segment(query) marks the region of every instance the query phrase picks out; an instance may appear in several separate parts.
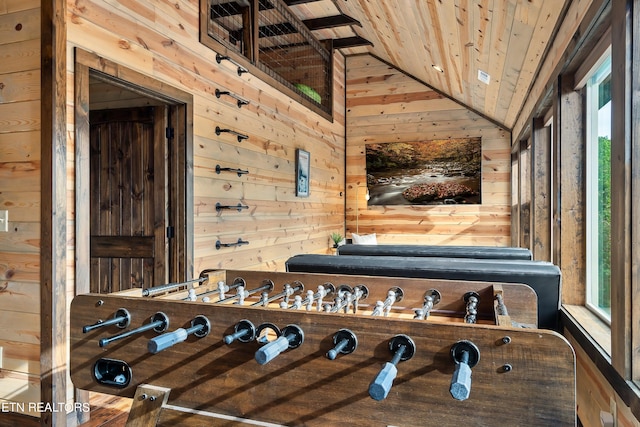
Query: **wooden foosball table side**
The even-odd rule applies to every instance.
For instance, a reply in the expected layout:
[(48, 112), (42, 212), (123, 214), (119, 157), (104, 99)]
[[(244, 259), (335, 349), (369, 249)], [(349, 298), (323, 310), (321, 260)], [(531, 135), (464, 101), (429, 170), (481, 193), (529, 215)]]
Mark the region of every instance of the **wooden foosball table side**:
[[(297, 280), (313, 290), (322, 283), (368, 286), (369, 295), (356, 314), (334, 313), (182, 300), (187, 290), (151, 297), (88, 294), (74, 298), (71, 308), (71, 376), (76, 388), (134, 398), (129, 425), (352, 425), (356, 426), (497, 425), (575, 425), (575, 362), (572, 348), (562, 336), (551, 331), (518, 326), (535, 323), (536, 294), (524, 285), (350, 276), (342, 277), (314, 274), (220, 271), (212, 275), (207, 282), (232, 282), (241, 276), (249, 289), (270, 279), (277, 288)], [(265, 358), (266, 341), (237, 339), (227, 344), (222, 339), (236, 333), (243, 321), (255, 326), (271, 325), (278, 333), (301, 330), (304, 337)], [(153, 353), (149, 342), (181, 329), (190, 330), (195, 319), (206, 318), (208, 333), (190, 334), (182, 341)], [(384, 297), (390, 287), (402, 287), (404, 294), (387, 317), (370, 315), (371, 302)], [(170, 320), (165, 332), (160, 333), (152, 329), (100, 346), (99, 341), (148, 324), (160, 312)], [(406, 313), (423, 305), (425, 291), (438, 289), (442, 297), (426, 320), (414, 319)], [(336, 335), (345, 329), (357, 336), (357, 345), (348, 353), (339, 352), (332, 361), (326, 354), (337, 347)], [(480, 296), (477, 324), (464, 323), (465, 302), (461, 296), (471, 290)], [(97, 327), (84, 333), (82, 329), (115, 317), (124, 308), (129, 315), (129, 324)], [(126, 383), (119, 380), (104, 381), (109, 370), (125, 369)], [(460, 343), (479, 353), (465, 362), (460, 361)], [(396, 373), (389, 385), (378, 377), (384, 372), (390, 373)], [(468, 395), (456, 393), (452, 384), (468, 389)], [(385, 388), (385, 394), (374, 393), (372, 384)], [(509, 313), (497, 307), (497, 294)], [(400, 358), (398, 341), (405, 347)], [(467, 371), (469, 377), (454, 379)], [(414, 347), (407, 353), (407, 342)]]

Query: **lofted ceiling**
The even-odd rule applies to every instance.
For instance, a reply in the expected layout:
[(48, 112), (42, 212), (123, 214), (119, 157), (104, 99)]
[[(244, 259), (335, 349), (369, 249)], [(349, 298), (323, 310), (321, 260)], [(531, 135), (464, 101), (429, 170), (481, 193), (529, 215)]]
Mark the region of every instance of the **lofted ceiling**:
[[(291, 10), (303, 21), (343, 14), (355, 19), (357, 23), (312, 31), (318, 39), (351, 40), (357, 36), (372, 43), (340, 49), (346, 55), (371, 53), (508, 129), (513, 127), (564, 10), (572, 0), (305, 0), (289, 0)], [(479, 81), (479, 73), (489, 78), (487, 83)], [(442, 68), (442, 72), (435, 70), (434, 65)]]

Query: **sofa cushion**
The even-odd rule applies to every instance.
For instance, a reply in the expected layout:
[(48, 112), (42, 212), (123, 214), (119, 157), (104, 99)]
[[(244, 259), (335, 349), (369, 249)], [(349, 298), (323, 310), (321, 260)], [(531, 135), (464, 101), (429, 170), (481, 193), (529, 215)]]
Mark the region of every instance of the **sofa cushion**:
[(376, 235), (375, 233), (371, 234), (360, 235), (355, 233), (352, 233), (352, 241), (354, 245), (366, 245), (368, 246), (377, 245), (377, 240)]
[(473, 246), (455, 246), (421, 245), (384, 244), (380, 245), (343, 245), (338, 250), (338, 255), (395, 256), (424, 257), (476, 258), (479, 259), (507, 259), (528, 260), (532, 260), (532, 254), (530, 250), (525, 248), (509, 247)]

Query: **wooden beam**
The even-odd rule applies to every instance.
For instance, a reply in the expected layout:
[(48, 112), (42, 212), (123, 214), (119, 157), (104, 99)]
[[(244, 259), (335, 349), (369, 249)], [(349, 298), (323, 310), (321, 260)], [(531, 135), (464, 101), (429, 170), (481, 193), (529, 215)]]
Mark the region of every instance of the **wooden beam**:
[(344, 26), (356, 25), (362, 27), (362, 24), (357, 20), (347, 15), (343, 14), (338, 14), (340, 15), (329, 16), (304, 20), (303, 22), (311, 31), (316, 30), (339, 27)]
[(531, 248), (534, 260), (551, 261), (551, 140), (550, 127), (544, 127), (544, 118), (535, 118), (532, 123), (533, 133), (531, 160), (532, 160), (532, 198), (531, 213), (532, 217), (531, 236)]
[(333, 40), (333, 45), (334, 49), (351, 48), (351, 47), (362, 46), (366, 45), (373, 46), (373, 43), (366, 39), (362, 37), (358, 36), (353, 36), (355, 37), (351, 37), (336, 39)]
[[(640, 45), (639, 41), (640, 21), (640, 9), (636, 4), (632, 3), (631, 14), (632, 27), (630, 31), (633, 37), (629, 45), (631, 49), (630, 84), (627, 88), (627, 93), (630, 100), (630, 114), (624, 116), (629, 118), (630, 131), (629, 140), (631, 151), (630, 155), (632, 168), (631, 173), (632, 180), (631, 184), (632, 192), (630, 198), (632, 207), (628, 224), (637, 224), (640, 217), (640, 208), (637, 202), (640, 198), (638, 189), (640, 184), (640, 130), (637, 124), (640, 119), (640, 101), (637, 95), (637, 91), (640, 86)], [(630, 261), (630, 269), (632, 273), (630, 287), (630, 298), (626, 298), (627, 307), (637, 307), (640, 302), (640, 275), (638, 267), (638, 253), (634, 249), (640, 247), (640, 234), (637, 226), (629, 226), (632, 231), (629, 236), (630, 244), (626, 247), (631, 250), (628, 254)], [(637, 309), (633, 309), (629, 320), (633, 330), (631, 346), (626, 348), (638, 349), (640, 345), (640, 334), (634, 325), (640, 324), (640, 314)], [(636, 351), (631, 362), (631, 379), (636, 383), (640, 378), (640, 359)]]
[[(67, 291), (66, 223), (67, 217), (66, 169), (67, 165), (66, 92), (67, 69), (66, 64), (66, 0), (46, 0), (41, 2), (41, 191), (41, 253), (40, 257), (41, 343), (40, 366), (41, 372), (41, 402), (55, 406), (66, 403), (67, 385)], [(41, 413), (41, 426), (66, 426), (66, 411), (46, 411)]]
[(520, 189), (519, 158), (519, 145), (513, 145), (510, 155), (511, 163), (511, 212), (510, 230), (511, 236), (511, 246), (518, 247), (520, 246), (520, 195), (519, 187)]
[[(77, 183), (90, 182), (90, 175), (89, 160), (90, 156), (89, 149), (90, 130), (89, 123), (90, 102), (89, 93), (89, 70), (87, 65), (76, 62), (74, 66), (74, 87), (75, 95), (74, 100), (75, 110), (75, 141), (87, 141), (87, 143), (78, 143), (75, 148), (75, 181), (76, 185), (75, 192), (76, 199), (75, 222), (75, 247), (76, 259), (74, 296), (90, 292), (90, 264), (89, 260), (90, 246), (90, 221), (82, 218), (90, 218), (90, 205), (84, 197), (88, 197), (88, 190), (86, 191)], [(90, 396), (88, 391), (75, 388), (75, 395), (76, 403), (89, 403)], [(90, 417), (89, 413), (78, 412), (78, 425), (86, 422)]]
[(532, 179), (531, 143), (531, 142), (531, 136), (519, 142), (519, 200), (520, 212), (519, 246), (524, 248), (531, 249), (531, 211), (532, 189), (531, 181)]
[(562, 270), (562, 302), (566, 304), (584, 305), (586, 300), (585, 289), (586, 260), (585, 225), (585, 188), (584, 183), (585, 169), (585, 131), (582, 119), (583, 91), (575, 91), (572, 77), (561, 76), (557, 105), (554, 115), (555, 136), (559, 151), (556, 160), (556, 166), (561, 173), (555, 185), (560, 187), (556, 208), (557, 227), (556, 232), (561, 233), (559, 238), (558, 259), (553, 260)]
[(551, 153), (551, 172), (552, 188), (551, 192), (552, 220), (551, 227), (552, 243), (551, 262), (560, 266), (561, 254), (561, 240), (562, 230), (560, 222), (560, 210), (561, 190), (559, 185), (562, 174), (560, 169), (561, 163), (560, 159), (561, 151), (557, 132), (559, 128), (558, 120), (560, 112), (559, 97), (559, 80), (552, 85), (555, 96), (552, 106), (552, 117), (554, 117), (552, 124)]
[(612, 120), (611, 157), (611, 331), (612, 345), (611, 363), (620, 376), (626, 380), (638, 380), (638, 367), (632, 364), (639, 358), (633, 346), (638, 344), (638, 335), (633, 322), (638, 320), (637, 310), (632, 310), (638, 300), (637, 254), (631, 241), (637, 242), (637, 231), (636, 227), (638, 210), (637, 203), (638, 163), (637, 141), (633, 139), (639, 135), (635, 124), (638, 117), (639, 104), (633, 93), (639, 78), (633, 74), (638, 72), (639, 56), (635, 33), (638, 25), (638, 12), (632, 0), (612, 2), (612, 22), (617, 23), (612, 26), (611, 39), (611, 56), (612, 60), (611, 77)]

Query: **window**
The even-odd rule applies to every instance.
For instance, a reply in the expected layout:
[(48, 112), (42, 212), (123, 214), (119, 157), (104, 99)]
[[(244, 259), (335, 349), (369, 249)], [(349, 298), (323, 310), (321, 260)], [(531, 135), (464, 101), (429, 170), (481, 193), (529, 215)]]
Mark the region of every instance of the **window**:
[(330, 115), (332, 111), (332, 87), (333, 81), (331, 44), (318, 41), (309, 30), (289, 9), (282, 0), (209, 0), (201, 2), (206, 8), (201, 11), (202, 29), (201, 42), (222, 54), (228, 55), (273, 86), (312, 109)]
[(594, 69), (596, 70), (589, 76), (586, 86), (586, 182), (587, 200), (586, 223), (587, 254), (586, 275), (587, 289), (586, 298), (587, 306), (606, 321), (611, 320), (611, 154), (611, 57), (608, 51)]

